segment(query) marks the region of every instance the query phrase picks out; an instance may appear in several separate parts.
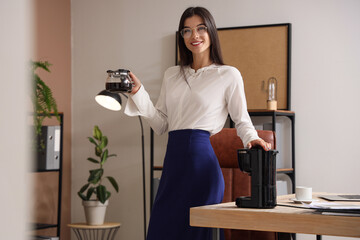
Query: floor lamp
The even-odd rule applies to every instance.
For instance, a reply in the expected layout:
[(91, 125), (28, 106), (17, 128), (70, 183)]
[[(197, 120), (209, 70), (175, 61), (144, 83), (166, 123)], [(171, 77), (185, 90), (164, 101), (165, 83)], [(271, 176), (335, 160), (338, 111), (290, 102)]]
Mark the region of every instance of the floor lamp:
[[(116, 111), (120, 111), (122, 102), (121, 97), (118, 93), (111, 92), (106, 90), (102, 90), (95, 98), (96, 102), (102, 106), (110, 110)], [(143, 127), (142, 120), (140, 116), (138, 116), (138, 117), (140, 124), (141, 130), (142, 152), (142, 164), (143, 186), (143, 200), (144, 222), (144, 239), (146, 239), (146, 199), (145, 178), (145, 168), (144, 147), (144, 132)], [(124, 96), (125, 98), (129, 97), (123, 93), (119, 93)]]

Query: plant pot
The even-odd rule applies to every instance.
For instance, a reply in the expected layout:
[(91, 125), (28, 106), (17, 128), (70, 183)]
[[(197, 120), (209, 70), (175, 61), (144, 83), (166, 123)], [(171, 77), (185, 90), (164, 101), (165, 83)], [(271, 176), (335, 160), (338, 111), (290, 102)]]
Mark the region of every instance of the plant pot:
[(93, 200), (89, 200), (91, 201), (83, 201), (82, 203), (84, 207), (85, 215), (86, 219), (86, 223), (89, 225), (102, 225), (104, 222), (106, 210), (108, 204), (108, 200), (103, 204), (99, 201)]

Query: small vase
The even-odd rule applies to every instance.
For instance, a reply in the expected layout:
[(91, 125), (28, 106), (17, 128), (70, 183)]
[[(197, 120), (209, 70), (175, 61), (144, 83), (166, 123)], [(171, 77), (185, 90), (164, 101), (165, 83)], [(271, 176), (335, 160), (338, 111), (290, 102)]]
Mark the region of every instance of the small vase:
[(93, 200), (89, 200), (91, 201), (83, 201), (82, 203), (84, 207), (85, 215), (86, 219), (86, 223), (89, 225), (100, 225), (104, 224), (105, 217), (107, 205), (108, 205), (108, 200), (103, 204), (99, 201)]

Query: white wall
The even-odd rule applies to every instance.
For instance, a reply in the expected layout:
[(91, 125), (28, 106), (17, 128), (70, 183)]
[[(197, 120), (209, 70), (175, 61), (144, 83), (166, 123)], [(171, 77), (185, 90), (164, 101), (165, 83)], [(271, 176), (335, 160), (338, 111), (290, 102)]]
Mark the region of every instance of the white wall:
[[(108, 212), (108, 221), (119, 221), (123, 223), (117, 239), (142, 239), (142, 207), (140, 133), (137, 119), (128, 117), (121, 113), (110, 112), (98, 106), (93, 97), (103, 88), (107, 69), (127, 68), (132, 70), (142, 81), (154, 101), (157, 99), (164, 70), (168, 67), (174, 65), (175, 53), (175, 33), (181, 13), (189, 6), (200, 5), (209, 9), (215, 17), (218, 27), (227, 27), (279, 23), (292, 23), (292, 65), (291, 94), (292, 110), (296, 112), (296, 180), (298, 185), (312, 186), (315, 191), (340, 192), (360, 192), (359, 181), (360, 160), (357, 155), (360, 109), (357, 105), (360, 101), (360, 45), (360, 1), (312, 0), (295, 1), (281, 0), (272, 1), (262, 0), (234, 0), (222, 1), (210, 0), (178, 1), (156, 0), (152, 1), (126, 0), (72, 0), (73, 71), (73, 117), (72, 218), (73, 222), (85, 220), (76, 192), (85, 183), (90, 166), (85, 159), (94, 152), (85, 137), (90, 136), (93, 125), (98, 124), (110, 140), (110, 151), (118, 154), (118, 158), (110, 161), (107, 167), (107, 173), (116, 177), (120, 184), (121, 193), (113, 195)], [(146, 125), (146, 161), (149, 162), (149, 129)], [(157, 148), (162, 148), (165, 136), (157, 142)]]
[(32, 26), (31, 15), (31, 6), (29, 1), (21, 0), (15, 0), (13, 1), (0, 1), (0, 28), (2, 33), (0, 40), (0, 62), (1, 76), (0, 87), (1, 91), (0, 98), (0, 130), (1, 134), (0, 143), (1, 166), (0, 183), (1, 194), (0, 203), (0, 239), (24, 239), (28, 230), (26, 223), (30, 222), (28, 210), (28, 206), (29, 198), (28, 191), (30, 184), (27, 173), (29, 165), (32, 159), (29, 153), (29, 126), (26, 125), (28, 117), (27, 104), (30, 100), (30, 95), (28, 89), (29, 85), (29, 62), (31, 38), (30, 34)]

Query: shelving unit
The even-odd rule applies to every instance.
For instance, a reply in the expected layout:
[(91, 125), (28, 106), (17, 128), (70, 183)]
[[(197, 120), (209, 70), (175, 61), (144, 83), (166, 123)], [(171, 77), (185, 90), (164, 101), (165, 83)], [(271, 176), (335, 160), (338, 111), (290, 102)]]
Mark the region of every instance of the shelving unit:
[[(51, 228), (57, 228), (56, 232), (56, 236), (60, 238), (60, 234), (61, 214), (61, 210), (62, 188), (62, 166), (63, 158), (62, 160), (63, 152), (63, 126), (64, 122), (63, 120), (64, 118), (63, 113), (59, 113), (60, 121), (59, 126), (60, 124), (60, 139), (59, 160), (59, 169), (44, 170), (42, 169), (35, 169), (34, 168), (33, 173), (39, 174), (47, 172), (51, 172), (58, 173), (58, 192), (57, 221), (55, 224), (43, 223), (34, 223), (33, 225), (33, 229), (31, 230), (39, 230)], [(51, 114), (52, 117), (55, 114)]]
[(248, 110), (250, 116), (253, 117), (259, 116), (263, 117), (266, 116), (270, 116), (272, 119), (272, 130), (276, 132), (276, 127), (277, 117), (284, 116), (290, 119), (291, 123), (291, 168), (285, 168), (277, 169), (277, 173), (281, 174), (285, 174), (288, 175), (291, 180), (293, 193), (294, 193), (296, 184), (295, 183), (295, 112), (291, 111), (283, 110), (250, 110), (252, 109)]

